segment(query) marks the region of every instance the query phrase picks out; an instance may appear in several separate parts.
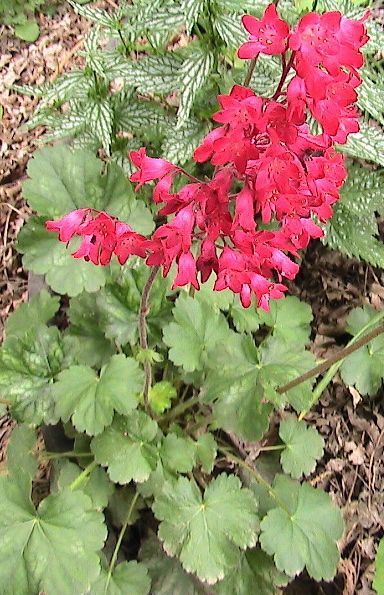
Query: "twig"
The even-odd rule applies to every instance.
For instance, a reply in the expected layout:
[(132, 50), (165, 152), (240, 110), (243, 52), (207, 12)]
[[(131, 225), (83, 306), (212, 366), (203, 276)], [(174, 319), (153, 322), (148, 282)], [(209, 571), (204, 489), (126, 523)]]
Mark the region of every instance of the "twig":
[(282, 394), (306, 381), (307, 380), (328, 370), (334, 364), (339, 362), (349, 355), (368, 343), (376, 337), (384, 332), (384, 323), (366, 335), (353, 342), (352, 341), (344, 348), (339, 352), (293, 380), (277, 389), (278, 394)]
[[(160, 267), (155, 265), (152, 269), (144, 287), (140, 304), (138, 325), (140, 346), (143, 351), (148, 350), (148, 341), (146, 319), (149, 312), (149, 300), (150, 292)], [(143, 364), (144, 368), (145, 379), (144, 383), (143, 394), (144, 405), (146, 412), (152, 416), (152, 413), (149, 401), (149, 393), (152, 383), (152, 364), (146, 357)]]

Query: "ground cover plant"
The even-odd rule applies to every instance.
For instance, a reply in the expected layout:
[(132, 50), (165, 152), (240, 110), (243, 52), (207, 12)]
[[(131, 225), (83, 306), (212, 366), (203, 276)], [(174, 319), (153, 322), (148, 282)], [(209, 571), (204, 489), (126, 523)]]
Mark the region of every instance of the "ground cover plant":
[[(109, 80), (104, 80), (104, 102), (97, 96), (97, 119), (81, 120), (72, 138), (96, 136), (97, 144), (74, 148), (65, 144), (40, 149), (30, 163), (23, 193), (37, 214), (23, 227), (18, 244), (26, 267), (44, 277), (56, 296), (43, 291), (9, 317), (0, 362), (0, 391), (3, 404), (19, 422), (8, 447), (7, 475), (0, 478), (0, 577), (5, 593), (251, 593), (274, 593), (304, 569), (316, 581), (333, 579), (339, 559), (337, 544), (343, 533), (342, 515), (329, 496), (306, 480), (324, 451), (323, 437), (303, 419), (338, 369), (344, 381), (364, 395), (374, 396), (383, 381), (383, 314), (367, 307), (351, 310), (346, 331), (352, 339), (335, 359), (317, 364), (309, 348), (311, 308), (293, 296), (283, 297), (299, 269), (300, 253), (312, 238), (321, 238), (338, 202), (351, 210), (355, 186), (366, 189), (368, 227), (365, 250), (379, 260), (381, 245), (374, 237), (381, 173), (351, 166), (345, 201), (339, 197), (347, 175), (345, 160), (337, 146), (361, 134), (356, 102), (362, 86), (363, 50), (368, 44), (369, 13), (351, 19), (336, 11), (310, 12), (289, 25), (272, 3), (257, 16), (245, 15), (240, 49), (227, 60), (251, 61), (239, 82), (235, 69), (226, 67), (227, 88), (220, 92), (213, 120), (218, 125), (203, 135), (214, 107), (203, 120), (197, 94), (200, 84), (189, 62), (182, 69), (192, 80), (181, 91), (177, 113), (170, 111), (167, 133), (132, 126), (128, 139), (119, 137), (113, 114), (104, 130), (103, 109), (111, 101)], [(36, 428), (62, 424), (70, 446), (64, 453), (37, 449)], [(192, 108), (201, 130), (186, 158), (166, 154), (164, 142), (186, 140), (183, 131)], [(278, 72), (276, 84), (261, 96), (252, 89), (259, 62), (264, 68), (270, 60)], [(39, 461), (51, 459), (51, 491), (42, 501), (33, 486)], [(189, 9), (188, 32), (207, 16), (205, 3), (183, 3), (183, 10)], [(100, 80), (93, 75), (101, 63), (93, 33), (86, 52), (92, 80), (100, 90)], [(132, 141), (147, 140), (148, 148), (131, 146), (130, 165), (113, 155), (120, 139), (125, 152)], [(144, 102), (139, 93), (118, 91), (120, 103), (128, 109)], [(115, 34), (125, 49), (127, 13), (120, 12)], [(217, 66), (223, 47), (221, 41), (207, 63)], [(170, 36), (160, 31), (148, 44), (155, 47)], [(255, 444), (255, 459), (245, 456), (244, 444)], [(207, 20), (200, 30), (217, 39)], [(339, 229), (351, 222), (339, 212)], [(149, 110), (166, 109), (155, 100)], [(107, 17), (89, 9), (96, 20)], [(118, 161), (130, 172), (130, 181)]]

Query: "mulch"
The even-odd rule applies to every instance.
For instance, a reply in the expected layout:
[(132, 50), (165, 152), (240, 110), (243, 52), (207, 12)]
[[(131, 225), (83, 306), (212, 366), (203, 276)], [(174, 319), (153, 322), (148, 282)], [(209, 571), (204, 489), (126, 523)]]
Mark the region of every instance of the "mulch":
[[(373, 560), (379, 540), (384, 534), (384, 411), (382, 391), (375, 399), (363, 398), (353, 387), (345, 387), (337, 375), (317, 405), (306, 417), (325, 437), (326, 447), (324, 455), (310, 479), (313, 485), (330, 492), (335, 501), (344, 511), (346, 530), (340, 546), (342, 554), (338, 575), (332, 583), (315, 584), (303, 575), (295, 580), (285, 592), (292, 594), (318, 594), (372, 595)], [(15, 248), (17, 234), (30, 212), (21, 195), (21, 184), (26, 175), (26, 166), (29, 158), (39, 146), (44, 127), (27, 132), (23, 127), (37, 105), (36, 99), (14, 93), (9, 87), (13, 84), (39, 84), (52, 79), (74, 66), (76, 49), (80, 47), (89, 26), (67, 6), (60, 8), (53, 17), (39, 16), (41, 35), (35, 43), (28, 44), (12, 37), (9, 31), (0, 27), (0, 101), (5, 111), (0, 126), (0, 335), (7, 316), (28, 298), (28, 279)], [(347, 343), (345, 320), (351, 308), (371, 303), (377, 309), (383, 308), (384, 294), (384, 273), (366, 264), (350, 259), (328, 249), (318, 242), (314, 242), (305, 255), (299, 275), (290, 291), (311, 305), (314, 313), (312, 342), (314, 354), (320, 359), (328, 357)], [(7, 416), (0, 420), (0, 466), (3, 459), (7, 441), (14, 424)]]

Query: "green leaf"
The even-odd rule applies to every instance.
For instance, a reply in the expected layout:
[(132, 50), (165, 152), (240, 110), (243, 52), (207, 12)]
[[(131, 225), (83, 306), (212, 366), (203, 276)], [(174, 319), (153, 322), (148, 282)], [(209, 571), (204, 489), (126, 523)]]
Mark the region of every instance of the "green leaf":
[(116, 76), (123, 78), (126, 84), (137, 88), (139, 93), (150, 94), (166, 94), (178, 90), (180, 70), (182, 59), (174, 52), (170, 54), (158, 56), (146, 56), (138, 60), (117, 62), (114, 56), (114, 64), (111, 64), (112, 73)]
[(196, 95), (206, 81), (214, 63), (214, 57), (213, 53), (205, 53), (201, 51), (194, 51), (183, 63), (180, 69), (179, 90), (180, 88), (180, 101), (177, 115), (178, 119), (177, 128), (181, 128), (188, 119)]
[(375, 574), (373, 582), (373, 586), (377, 593), (377, 595), (384, 595), (384, 539), (381, 539), (377, 552), (375, 560)]
[(109, 359), (115, 351), (115, 349), (111, 342), (105, 336), (103, 330), (101, 313), (97, 306), (97, 301), (98, 295), (85, 292), (71, 299), (68, 314), (70, 324), (66, 331), (65, 340), (66, 352), (70, 353), (75, 362), (79, 364), (84, 364), (92, 367), (101, 368)]
[(101, 168), (101, 162), (90, 152), (84, 150), (74, 152), (66, 145), (59, 145), (54, 147), (46, 147), (35, 152), (28, 164), (27, 173), (30, 178), (23, 183), (23, 194), (31, 207), (43, 216), (55, 218), (81, 207), (96, 206), (97, 183), (99, 179)]
[(94, 265), (81, 259), (74, 259), (70, 253), (71, 248), (67, 249), (65, 245), (57, 240), (55, 234), (45, 231), (44, 220), (37, 217), (31, 217), (23, 227), (18, 237), (18, 250), (24, 254), (23, 261), (25, 268), (37, 274), (46, 275), (45, 280), (55, 292), (62, 294), (67, 294), (72, 297), (77, 295), (83, 291), (94, 292), (104, 285), (106, 280), (105, 268)]
[(225, 339), (217, 345), (209, 360), (209, 370), (202, 391), (203, 398), (207, 401), (214, 401), (214, 412), (215, 420), (223, 429), (233, 432), (245, 440), (259, 440), (267, 429), (269, 424), (269, 417), (273, 408), (271, 404), (263, 402), (263, 390), (258, 381), (260, 367), (257, 350), (251, 337), (227, 331)]
[(279, 506), (269, 511), (262, 521), (260, 540), (261, 546), (266, 553), (273, 556), (277, 568), (290, 576), (295, 576), (306, 568), (310, 576), (316, 580), (330, 580), (335, 576), (339, 555), (336, 543), (341, 537), (343, 532), (343, 522), (341, 512), (332, 503), (329, 495), (305, 483), (301, 485), (285, 476), (278, 475), (274, 483), (274, 492), (279, 502)]
[(372, 65), (367, 62), (362, 71), (362, 82), (358, 92), (358, 104), (359, 108), (367, 112), (378, 122), (383, 125), (384, 123), (384, 89), (382, 68), (375, 68), (376, 64), (374, 61)]
[[(122, 487), (116, 486), (116, 489), (110, 499), (108, 506), (108, 510), (111, 515), (111, 519), (114, 527), (121, 529), (127, 520), (127, 513), (133, 505), (132, 511), (129, 519), (128, 526), (134, 525), (140, 517), (140, 511), (145, 505), (142, 499), (136, 499), (136, 489), (131, 485), (127, 485)], [(136, 502), (132, 502), (135, 498)]]
[(170, 119), (158, 104), (147, 101), (137, 101), (130, 99), (124, 101), (118, 106), (116, 116), (116, 124), (118, 131), (138, 134), (143, 133), (143, 121), (145, 121), (146, 125), (152, 132), (157, 131), (159, 134), (170, 123)]
[(276, 595), (277, 591), (277, 587), (281, 587), (286, 585), (288, 581), (288, 577), (276, 569), (272, 559), (268, 556), (259, 548), (246, 551), (241, 557), (240, 562), (236, 568), (232, 570), (224, 580), (215, 586), (215, 592), (219, 595), (244, 595), (252, 593), (257, 593), (257, 595)]
[(233, 320), (234, 325), (236, 329), (239, 333), (244, 332), (252, 333), (257, 331), (259, 327), (261, 322), (260, 318), (259, 313), (255, 307), (244, 308), (241, 303), (237, 296), (236, 297), (234, 303), (230, 308), (230, 314)]
[(148, 479), (151, 471), (155, 469), (158, 457), (158, 452), (154, 442), (157, 433), (158, 427), (155, 421), (141, 411), (135, 411), (126, 417), (116, 416), (111, 426), (106, 429), (103, 433), (92, 440), (91, 448), (97, 462), (102, 465), (107, 467), (108, 474), (113, 482), (123, 484), (129, 483), (132, 479), (140, 483)]
[(214, 22), (214, 26), (218, 34), (227, 46), (238, 49), (237, 48), (247, 40), (247, 34), (245, 29), (242, 25), (239, 15), (235, 15), (222, 13), (217, 15)]
[[(252, 76), (251, 83), (251, 87), (256, 93), (265, 97), (273, 95), (277, 87), (281, 74), (281, 64), (280, 60), (273, 58), (275, 57), (260, 54), (258, 58), (257, 68), (255, 70)], [(243, 71), (241, 76), (244, 76)]]
[(89, 101), (85, 111), (87, 122), (93, 133), (97, 137), (108, 156), (110, 153), (110, 146), (112, 141), (113, 123), (113, 112), (109, 97), (95, 101)]
[(182, 0), (181, 9), (185, 17), (186, 26), (187, 34), (190, 35), (192, 30), (200, 15), (203, 11), (205, 7), (206, 1), (204, 0)]
[(384, 267), (384, 244), (377, 238), (379, 234), (375, 211), (383, 212), (382, 189), (384, 178), (383, 171), (373, 171), (356, 165), (349, 168), (349, 175), (341, 193), (341, 198), (334, 208), (334, 214), (328, 226), (325, 243), (332, 248), (337, 249), (348, 255), (363, 259), (375, 266)]
[[(114, 486), (110, 481), (105, 471), (98, 466), (91, 473), (76, 489), (81, 491), (88, 495), (92, 503), (94, 509), (102, 509), (106, 507), (110, 498), (114, 491)], [(54, 474), (54, 480), (51, 489), (52, 493), (62, 492), (65, 488), (70, 486), (73, 481), (81, 474), (82, 470), (79, 466), (69, 461), (60, 460), (56, 462)]]
[(110, 163), (105, 169), (103, 162), (91, 152), (84, 149), (73, 150), (64, 144), (45, 148), (36, 152), (28, 165), (28, 174), (30, 179), (26, 180), (23, 185), (23, 193), (30, 206), (42, 216), (53, 218), (59, 217), (73, 210), (86, 207), (104, 211), (127, 222), (137, 231), (144, 234), (151, 233), (154, 227), (153, 220), (151, 214), (142, 201), (136, 198), (132, 185), (127, 179), (122, 170), (116, 163)]
[(258, 312), (261, 322), (272, 328), (274, 337), (281, 337), (293, 343), (304, 344), (308, 342), (310, 333), (310, 323), (313, 317), (311, 307), (294, 296), (289, 296), (279, 300), (272, 300), (270, 306), (270, 310), (268, 313), (261, 310)]
[(91, 591), (92, 595), (128, 595), (147, 595), (150, 591), (151, 583), (147, 569), (144, 565), (134, 561), (125, 562), (117, 565), (113, 571), (110, 580), (108, 578), (108, 571), (103, 569), (101, 575), (93, 585)]
[(203, 433), (198, 439), (196, 443), (196, 455), (197, 461), (201, 466), (204, 473), (210, 474), (213, 470), (216, 458), (217, 452), (217, 444), (212, 434), (210, 433)]
[(173, 399), (176, 398), (177, 394), (176, 388), (168, 381), (161, 381), (152, 386), (149, 392), (149, 400), (151, 407), (156, 414), (159, 415), (165, 411), (170, 408)]
[(306, 408), (310, 402), (312, 386), (314, 381), (313, 378), (296, 386), (283, 394), (279, 394), (276, 389), (295, 379), (312, 368), (317, 364), (314, 356), (311, 352), (299, 347), (295, 341), (289, 341), (277, 336), (266, 339), (263, 343), (260, 349), (260, 381), (265, 392), (265, 397), (278, 406), (282, 406), (287, 402), (293, 406), (296, 411), (300, 411)]
[[(354, 385), (359, 392), (363, 395), (367, 394), (371, 396), (375, 395), (379, 389), (384, 378), (383, 357), (384, 359), (384, 335), (382, 334), (346, 357), (341, 364), (340, 372), (343, 380), (347, 385)], [(366, 325), (378, 312), (368, 305), (362, 308), (358, 308), (351, 311), (347, 319), (347, 329), (353, 336)]]
[(53, 379), (60, 370), (64, 358), (59, 330), (55, 327), (40, 326), (27, 332), (22, 336), (11, 336), (5, 342), (0, 352), (0, 397), (12, 401), (12, 413), (19, 420), (29, 423), (38, 424), (44, 421), (49, 422), (53, 413), (53, 403), (51, 391)]
[(360, 122), (360, 131), (349, 136), (346, 144), (339, 147), (341, 151), (350, 156), (371, 161), (377, 164), (384, 166), (384, 133), (380, 127), (376, 127), (364, 122)]
[(314, 2), (314, 0), (295, 0), (295, 6), (300, 13), (306, 12), (310, 12), (312, 9)]
[(34, 451), (37, 439), (35, 430), (25, 425), (18, 425), (13, 429), (7, 448), (7, 455), (6, 459), (8, 472), (13, 476), (21, 472), (26, 473), (32, 480), (35, 476), (38, 468), (38, 465)]
[(66, 423), (70, 418), (76, 429), (80, 432), (85, 432), (89, 435), (98, 435), (112, 422), (114, 411), (123, 414), (128, 414), (135, 409), (138, 403), (138, 396), (142, 389), (144, 377), (137, 362), (132, 358), (128, 358), (122, 354), (118, 354), (111, 357), (108, 363), (101, 369), (100, 378), (92, 368), (84, 366), (73, 366), (59, 374), (57, 381), (53, 387), (53, 395), (56, 403), (55, 412)]
[(281, 439), (287, 447), (282, 451), (280, 458), (282, 467), (285, 473), (289, 474), (298, 480), (303, 474), (307, 475), (314, 471), (316, 465), (316, 461), (322, 457), (324, 449), (324, 440), (314, 427), (308, 426), (305, 422), (297, 420), (295, 417), (291, 416), (280, 422), (279, 435)]
[(59, 308), (59, 297), (50, 295), (46, 290), (43, 290), (31, 298), (28, 302), (21, 305), (7, 319), (5, 325), (5, 333), (7, 337), (16, 336), (23, 336), (27, 330), (31, 331), (49, 322), (53, 317)]
[(21, 39), (28, 42), (33, 42), (37, 40), (40, 34), (39, 24), (34, 20), (29, 20), (24, 23), (16, 25), (15, 28), (15, 35)]
[(79, 491), (75, 493), (67, 489), (58, 494), (51, 494), (35, 509), (30, 499), (31, 487), (31, 479), (22, 473), (12, 478), (0, 477), (0, 582), (3, 586), (11, 584), (13, 592), (19, 595), (28, 595), (42, 591), (48, 593), (59, 593), (63, 595), (83, 594), (100, 572), (98, 552), (102, 547), (107, 533), (101, 513), (93, 510), (90, 498)]
[(158, 534), (168, 555), (178, 555), (183, 567), (189, 572), (195, 572), (200, 579), (212, 584), (223, 577), (239, 560), (241, 550), (256, 544), (259, 523), (258, 522), (256, 502), (251, 491), (242, 487), (238, 477), (221, 474), (210, 483), (203, 496), (195, 483), (183, 477), (179, 478), (176, 486), (166, 483), (161, 494), (155, 499), (153, 510), (157, 518), (161, 521)]
[(176, 301), (173, 311), (174, 321), (165, 327), (163, 333), (164, 341), (170, 349), (169, 357), (176, 365), (181, 366), (188, 372), (203, 369), (208, 357), (208, 352), (225, 339), (228, 329), (228, 325), (223, 315), (212, 308), (207, 304), (191, 297), (181, 295)]
[(108, 14), (108, 12), (104, 10), (96, 8), (85, 6), (81, 6), (81, 4), (85, 4), (85, 2), (68, 0), (69, 3), (75, 11), (79, 15), (99, 25), (109, 28), (113, 28), (114, 23), (114, 19), (112, 15)]
[(152, 593), (159, 595), (170, 595), (178, 593), (185, 595), (206, 595), (206, 591), (203, 586), (198, 584), (197, 578), (186, 573), (177, 559), (166, 555), (159, 541), (155, 536), (152, 536), (145, 541), (140, 550), (139, 557), (145, 563), (152, 581)]
[[(129, 265), (122, 269), (118, 268), (118, 272), (102, 291), (98, 293), (96, 303), (100, 318), (101, 329), (105, 332), (106, 337), (115, 341), (122, 346), (128, 343), (132, 345), (138, 341), (138, 313), (142, 291), (148, 276), (148, 267), (142, 262), (134, 269)], [(151, 308), (147, 319), (150, 341), (159, 342), (163, 326), (169, 321), (171, 305), (165, 298), (169, 287), (169, 281), (158, 275), (151, 290)]]
[(161, 446), (160, 455), (164, 466), (168, 467), (172, 471), (182, 473), (186, 473), (192, 471), (196, 460), (196, 447), (194, 442), (189, 438), (180, 437), (173, 433), (169, 433), (164, 439)]
[(198, 120), (190, 119), (178, 128), (177, 134), (175, 134), (174, 126), (168, 127), (164, 141), (161, 150), (163, 157), (173, 163), (177, 163), (182, 165), (192, 158), (194, 151), (200, 143), (207, 131), (207, 127), (203, 125)]

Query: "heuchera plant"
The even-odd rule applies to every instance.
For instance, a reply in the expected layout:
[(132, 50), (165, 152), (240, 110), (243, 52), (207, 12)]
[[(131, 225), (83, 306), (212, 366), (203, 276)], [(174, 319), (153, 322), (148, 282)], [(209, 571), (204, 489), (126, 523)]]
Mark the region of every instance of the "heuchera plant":
[[(90, 209), (78, 209), (59, 220), (46, 222), (47, 230), (59, 231), (59, 239), (67, 243), (75, 234), (82, 237), (81, 246), (72, 256), (89, 260), (97, 265), (107, 265), (114, 253), (123, 265), (132, 254), (144, 258), (149, 266), (162, 268), (166, 277), (174, 261), (178, 267), (173, 288), (190, 284), (197, 289), (214, 273), (217, 277), (213, 289), (220, 291), (227, 288), (240, 295), (243, 306), (249, 308), (254, 293), (258, 307), (268, 310), (270, 299), (280, 299), (286, 290), (283, 279), (293, 279), (300, 268), (293, 260), (310, 240), (324, 235), (321, 227), (332, 215), (332, 205), (338, 200), (340, 188), (347, 176), (343, 158), (333, 145), (345, 143), (349, 134), (359, 131), (356, 88), (362, 83), (358, 70), (364, 64), (360, 49), (368, 40), (363, 22), (343, 17), (340, 12), (305, 15), (293, 30), (278, 15), (275, 4), (270, 4), (262, 17), (244, 16), (243, 22), (250, 39), (238, 49), (239, 58), (252, 60), (244, 86), (235, 85), (229, 94), (217, 97), (221, 108), (212, 118), (221, 125), (209, 133), (193, 154), (197, 163), (210, 162), (214, 167), (213, 177), (200, 180), (168, 161), (147, 156), (145, 147), (129, 154), (137, 170), (130, 179), (137, 184), (137, 190), (145, 183), (156, 181), (152, 200), (160, 205), (159, 216), (175, 215), (173, 219), (158, 226), (150, 239), (138, 234), (129, 225), (101, 212)], [(280, 55), (282, 68), (281, 79), (273, 96), (269, 98), (258, 97), (248, 85), (259, 54)], [(189, 181), (179, 191), (172, 191), (175, 178), (183, 175)], [(309, 121), (310, 116), (320, 124), (322, 132), (318, 135), (311, 132)]]
[[(285, 280), (297, 275), (299, 251), (323, 233), (322, 224), (330, 218), (346, 175), (342, 156), (334, 149), (359, 127), (355, 93), (360, 82), (361, 48), (367, 39), (363, 22), (345, 18), (338, 12), (305, 15), (291, 31), (272, 3), (260, 19), (248, 15), (242, 19), (250, 38), (238, 49), (239, 59), (251, 59), (244, 86), (235, 85), (229, 94), (219, 96), (220, 109), (213, 118), (220, 125), (208, 134), (194, 153), (196, 176), (213, 170), (212, 176), (200, 179), (166, 160), (147, 156), (145, 147), (131, 153), (136, 189), (154, 181), (153, 202), (159, 206), (157, 227), (150, 237), (153, 219), (141, 200), (133, 200), (130, 184), (117, 164), (104, 165), (91, 152), (60, 145), (39, 151), (31, 162), (23, 192), (40, 216), (31, 218), (19, 235), (19, 250), (38, 265), (33, 272), (46, 273), (53, 290), (70, 295), (61, 306), (60, 329), (51, 322), (59, 308), (59, 297), (42, 291), (8, 318), (0, 357), (0, 401), (21, 424), (13, 431), (7, 451), (7, 475), (0, 474), (0, 584), (5, 594), (91, 595), (201, 593), (221, 595), (270, 595), (304, 570), (316, 581), (333, 579), (340, 557), (337, 544), (343, 533), (342, 515), (327, 493), (300, 479), (312, 473), (323, 454), (324, 440), (317, 430), (302, 420), (339, 369), (342, 380), (363, 394), (374, 395), (383, 382), (384, 313), (365, 307), (350, 312), (346, 330), (352, 337), (347, 347), (318, 366), (308, 346), (312, 316), (310, 307), (292, 296), (278, 302), (286, 290)], [(259, 97), (249, 87), (259, 53), (281, 56), (281, 78), (272, 98)], [(50, 463), (49, 494), (41, 500), (37, 488), (38, 460)], [(47, 218), (59, 217), (71, 209), (76, 210), (45, 224), (64, 244), (80, 238), (71, 260), (64, 247), (42, 228)], [(175, 265), (174, 288), (192, 285), (175, 298), (164, 278)], [(50, 431), (60, 422), (66, 445), (49, 440)], [(45, 445), (36, 453), (36, 426), (43, 426)], [(68, 259), (82, 282), (72, 289), (73, 268), (67, 266)], [(310, 117), (320, 124), (320, 134), (311, 130)], [(283, 412), (286, 404), (301, 415)], [(312, 390), (314, 376), (324, 376)]]

